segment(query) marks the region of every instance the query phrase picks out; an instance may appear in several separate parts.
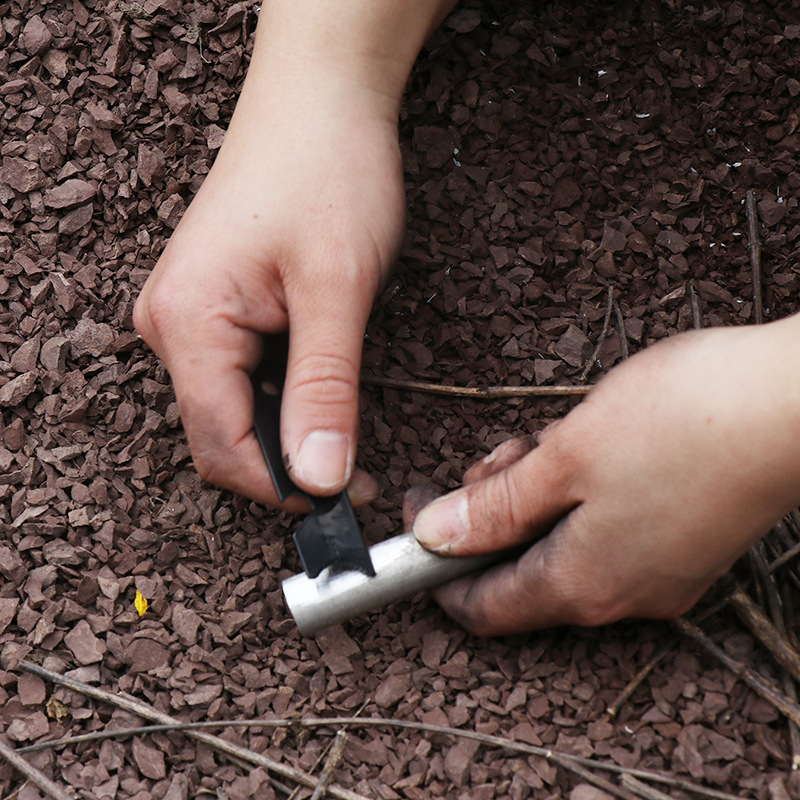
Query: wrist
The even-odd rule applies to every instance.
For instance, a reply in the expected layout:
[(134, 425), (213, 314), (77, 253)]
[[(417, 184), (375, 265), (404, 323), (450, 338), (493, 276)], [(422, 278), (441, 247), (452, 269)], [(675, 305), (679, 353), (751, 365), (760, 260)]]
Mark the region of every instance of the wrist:
[(749, 326), (745, 329), (756, 337), (751, 353), (750, 380), (750, 414), (760, 418), (773, 437), (772, 460), (775, 467), (774, 480), (777, 485), (784, 483), (792, 506), (800, 504), (800, 450), (795, 444), (800, 438), (800, 379), (794, 366), (800, 359), (800, 313), (761, 326)]
[(364, 0), (272, 0), (262, 6), (254, 52), (244, 92), (252, 93), (263, 99), (288, 92), (300, 104), (309, 93), (315, 98), (323, 95), (334, 101), (357, 104), (356, 113), (375, 113), (396, 122), (403, 92), (417, 55), (428, 36), (455, 3), (450, 0)]
[(753, 326), (756, 330), (766, 334), (764, 345), (767, 349), (764, 357), (769, 360), (776, 378), (776, 390), (784, 399), (784, 404), (787, 409), (787, 421), (791, 428), (791, 433), (800, 436), (800, 378), (794, 366), (800, 359), (800, 314), (793, 315), (761, 326)]

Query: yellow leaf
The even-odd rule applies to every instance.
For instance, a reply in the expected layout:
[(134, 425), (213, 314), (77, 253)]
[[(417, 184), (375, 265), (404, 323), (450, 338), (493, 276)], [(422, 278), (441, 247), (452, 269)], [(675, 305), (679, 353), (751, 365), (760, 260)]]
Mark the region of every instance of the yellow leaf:
[(148, 606), (148, 602), (146, 598), (145, 598), (137, 588), (134, 603), (135, 607), (140, 617), (144, 615), (147, 610)]
[(68, 707), (64, 703), (54, 696), (52, 694), (46, 704), (46, 711), (49, 718), (54, 719), (58, 722), (68, 716), (70, 712)]

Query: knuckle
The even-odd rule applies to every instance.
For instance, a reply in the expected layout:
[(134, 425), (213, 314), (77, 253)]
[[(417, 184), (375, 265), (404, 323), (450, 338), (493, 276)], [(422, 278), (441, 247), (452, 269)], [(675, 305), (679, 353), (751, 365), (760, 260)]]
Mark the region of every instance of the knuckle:
[(562, 595), (567, 612), (565, 616), (574, 624), (585, 627), (598, 627), (614, 623), (631, 615), (633, 611), (628, 597), (614, 583), (607, 580), (600, 581), (593, 576), (576, 574), (572, 572), (568, 575), (563, 575), (556, 577), (556, 583), (564, 587)]
[(194, 466), (200, 477), (209, 482), (222, 485), (228, 470), (222, 468), (222, 463), (228, 460), (224, 457), (228, 451), (221, 446), (217, 446), (207, 434), (203, 428), (198, 428), (195, 416), (182, 407), (181, 411)]
[(133, 320), (134, 326), (138, 333), (146, 339), (150, 331), (151, 327), (148, 311), (146, 305), (146, 294), (141, 294), (137, 299), (134, 305), (133, 312)]
[(668, 620), (675, 619), (684, 615), (690, 611), (703, 595), (707, 587), (702, 587), (701, 589), (693, 591), (687, 596), (672, 599), (668, 601), (666, 605), (656, 611), (653, 615), (654, 618)]
[[(598, 627), (613, 623), (629, 615), (630, 610), (628, 597), (615, 582), (614, 578), (593, 573), (593, 563), (575, 557), (573, 546), (554, 545), (543, 550), (541, 557), (543, 561), (537, 570), (523, 570), (519, 576), (525, 595), (542, 594), (542, 587), (532, 585), (541, 576), (546, 576), (546, 592), (550, 599), (551, 612), (564, 623), (585, 627)], [(580, 524), (576, 518), (571, 524)]]
[(561, 419), (557, 419), (549, 423), (543, 428), (535, 434), (537, 445), (541, 446), (553, 438), (564, 420), (562, 417)]
[(444, 611), (467, 631), (477, 636), (488, 636), (491, 632), (491, 626), (483, 596), (477, 589), (478, 584), (472, 579), (464, 579), (463, 582), (456, 582), (452, 585), (455, 590), (449, 602), (444, 603)]
[(497, 473), (510, 466), (524, 457), (533, 449), (534, 444), (531, 436), (523, 436), (509, 439), (499, 445), (495, 449), (469, 468), (464, 477), (465, 482), (472, 482), (483, 479)]
[(546, 456), (552, 469), (557, 470), (563, 477), (572, 474), (581, 467), (586, 449), (587, 438), (591, 435), (592, 431), (586, 427), (585, 410), (588, 406), (588, 397), (584, 404), (577, 406), (565, 417), (551, 424), (538, 435), (538, 446)]
[(619, 621), (627, 615), (619, 602), (612, 596), (605, 594), (589, 598), (582, 598), (576, 606), (574, 616), (574, 624), (584, 627), (599, 627)]
[(292, 365), (289, 387), (292, 391), (312, 394), (316, 403), (325, 406), (345, 405), (350, 404), (358, 393), (358, 365), (345, 355), (330, 353), (314, 353), (302, 357)]
[[(285, 271), (284, 280), (287, 286), (291, 287), (293, 296), (304, 297), (316, 295), (321, 297), (334, 296), (343, 297), (374, 296), (380, 283), (380, 272), (372, 265), (377, 262), (377, 256), (365, 259), (353, 252), (349, 242), (344, 239), (328, 243), (327, 247), (318, 254), (305, 254), (302, 258), (292, 260), (293, 269)], [(339, 253), (339, 258), (330, 260), (330, 253)], [(295, 268), (298, 263), (304, 268)]]
[(502, 531), (506, 532), (514, 530), (514, 518), (511, 500), (511, 492), (507, 472), (500, 472), (495, 475), (487, 482), (486, 486), (466, 487), (469, 506), (469, 518), (479, 521), (481, 526), (487, 534), (493, 531)]
[(215, 447), (205, 446), (192, 449), (192, 458), (196, 471), (202, 479), (217, 486), (231, 489), (236, 484), (232, 481), (237, 474), (228, 455), (229, 450), (221, 447)]
[(530, 487), (521, 484), (520, 479), (525, 473), (520, 470), (506, 469), (497, 474), (497, 479), (495, 483), (495, 495), (492, 501), (501, 515), (500, 523), (517, 539), (523, 535), (528, 526), (523, 513), (520, 512), (526, 493), (530, 492)]
[(177, 396), (182, 420), (195, 468), (200, 477), (209, 482), (221, 486), (229, 486), (231, 477), (237, 473), (232, 467), (231, 461), (240, 446), (217, 415), (215, 409), (210, 409), (205, 402), (185, 397)]
[(145, 290), (136, 301), (133, 314), (134, 325), (141, 335), (146, 339), (155, 335), (167, 328), (174, 317), (178, 303), (177, 292), (173, 291), (168, 282), (161, 280), (154, 283)]
[(547, 433), (539, 439), (539, 446), (548, 453), (551, 464), (560, 465), (566, 470), (573, 461), (574, 455), (573, 432), (569, 424), (564, 420), (549, 429)]
[(215, 460), (206, 452), (193, 453), (193, 461), (196, 471), (202, 479), (208, 482), (217, 484), (216, 475)]

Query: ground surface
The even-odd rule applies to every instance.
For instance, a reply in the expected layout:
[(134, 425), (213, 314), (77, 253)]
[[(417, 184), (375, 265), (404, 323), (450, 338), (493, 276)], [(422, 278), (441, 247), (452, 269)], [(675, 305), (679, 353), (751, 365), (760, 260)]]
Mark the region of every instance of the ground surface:
[[(0, 259), (0, 643), (97, 686), (125, 691), (183, 720), (211, 720), (362, 713), (457, 726), (631, 767), (654, 769), (749, 798), (800, 797), (800, 782), (792, 775), (785, 720), (690, 641), (679, 641), (609, 723), (604, 710), (669, 633), (666, 623), (628, 623), (591, 631), (567, 630), (491, 642), (469, 638), (422, 596), (313, 639), (302, 639), (284, 609), (278, 583), (299, 566), (288, 536), (296, 523), (202, 483), (193, 471), (166, 373), (132, 330), (131, 304), (175, 224), (214, 160), (243, 75), (256, 5), (194, 1), (34, 3), (0, 2)], [(577, 2), (469, 5), (460, 9), (431, 40), (413, 75), (401, 123), (410, 209), (408, 244), (370, 325), (364, 375), (469, 385), (578, 383), (603, 326), (610, 286), (624, 322), (624, 338), (614, 313), (589, 383), (625, 355), (693, 325), (692, 297), (702, 325), (751, 324), (753, 311), (744, 193), (753, 189), (760, 208), (767, 320), (796, 311), (800, 241), (800, 2)], [(365, 387), (360, 463), (381, 479), (382, 496), (359, 516), (372, 541), (399, 532), (402, 494), (412, 482), (454, 488), (466, 466), (514, 432), (534, 432), (566, 412), (575, 399), (474, 401)], [(353, 729), (333, 783), (377, 798), (603, 797), (582, 778), (538, 758), (415, 731)], [(180, 735), (164, 733), (33, 754), (30, 761), (85, 798), (271, 797), (266, 772), (237, 765)], [(57, 689), (11, 668), (0, 674), (0, 730), (18, 748), (42, 738), (130, 724), (123, 713), (64, 689)], [(225, 737), (309, 772), (333, 734), (227, 730)], [(702, 625), (727, 651), (773, 677), (777, 668), (731, 612), (722, 610)], [(0, 796), (31, 800), (41, 795), (3, 765)], [(132, 605), (137, 588), (151, 603), (141, 619)]]

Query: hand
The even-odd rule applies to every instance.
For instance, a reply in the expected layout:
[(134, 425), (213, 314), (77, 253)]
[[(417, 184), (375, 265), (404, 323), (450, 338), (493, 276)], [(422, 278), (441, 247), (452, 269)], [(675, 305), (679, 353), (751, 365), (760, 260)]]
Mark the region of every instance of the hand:
[(477, 554), (535, 541), (518, 559), (442, 587), (433, 594), (446, 611), (474, 633), (489, 635), (526, 631), (564, 624), (600, 625), (628, 617), (668, 618), (685, 613), (749, 546), (800, 501), (800, 383), (792, 366), (799, 355), (798, 317), (764, 326), (710, 330), (677, 336), (639, 354), (617, 367), (566, 418), (547, 429), (532, 452), (520, 443), (507, 443), (466, 476), (465, 487), (434, 502), (417, 515), (413, 531), (424, 546), (447, 555)]
[[(283, 401), (282, 442), (292, 478), (301, 488), (317, 494), (333, 494), (352, 480), (358, 429), (358, 380), (364, 331), (375, 294), (394, 260), (403, 232), (404, 202), (402, 170), (393, 105), (370, 89), (363, 90), (337, 74), (272, 64), (262, 48), (260, 62), (256, 57), (220, 154), (143, 289), (135, 309), (135, 327), (169, 368), (196, 468), (208, 480), (273, 505), (278, 503), (252, 429), (252, 394), (249, 378), (261, 356), (263, 335), (290, 329), (289, 361)], [(349, 492), (356, 503), (372, 499), (375, 482), (357, 471)], [(266, 79), (277, 74), (274, 87)]]

